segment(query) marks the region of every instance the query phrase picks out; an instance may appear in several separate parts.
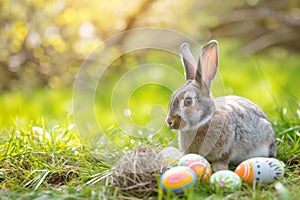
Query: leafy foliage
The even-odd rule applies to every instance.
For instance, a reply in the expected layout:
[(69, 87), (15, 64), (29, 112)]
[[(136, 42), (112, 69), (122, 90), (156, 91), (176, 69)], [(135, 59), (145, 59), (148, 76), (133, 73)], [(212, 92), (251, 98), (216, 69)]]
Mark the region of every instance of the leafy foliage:
[(218, 16), (218, 22), (212, 26), (210, 30), (213, 32), (216, 37), (238, 37), (243, 40), (246, 44), (241, 51), (244, 54), (252, 54), (273, 46), (281, 47), (299, 52), (300, 51), (300, 47), (297, 43), (298, 39), (299, 41), (300, 15), (299, 9), (300, 3), (293, 0), (282, 1), (278, 0), (247, 0), (244, 4), (234, 7), (232, 11), (226, 13)]
[[(86, 57), (97, 45), (113, 35), (122, 31), (126, 31), (138, 27), (157, 27), (173, 29), (185, 33), (201, 43), (205, 42), (212, 38), (218, 39), (229, 36), (241, 39), (249, 44), (242, 51), (247, 54), (253, 53), (266, 47), (273, 46), (295, 50), (299, 50), (298, 40), (299, 18), (299, 3), (293, 0), (284, 1), (264, 0), (231, 1), (221, 5), (216, 1), (200, 1), (196, 0), (188, 1), (148, 0), (132, 1), (110, 1), (106, 0), (102, 1), (92, 0), (85, 2), (66, 0), (28, 0), (24, 1), (18, 0), (11, 1), (3, 0), (0, 7), (0, 80), (0, 90), (18, 89), (29, 90), (38, 87), (46, 86), (52, 88), (72, 85), (78, 69)], [(276, 58), (282, 56), (282, 48), (276, 49)], [(116, 46), (121, 45), (126, 36), (116, 42)], [(233, 51), (240, 51), (240, 44)], [(132, 57), (137, 62), (141, 57)], [(114, 69), (114, 72), (118, 72), (120, 67)], [(288, 54), (284, 49), (284, 54)]]

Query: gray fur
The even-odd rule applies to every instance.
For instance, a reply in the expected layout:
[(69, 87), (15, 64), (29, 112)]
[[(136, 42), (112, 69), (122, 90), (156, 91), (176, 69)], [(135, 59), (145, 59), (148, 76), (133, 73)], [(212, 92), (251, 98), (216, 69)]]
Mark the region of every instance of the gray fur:
[[(227, 169), (229, 163), (238, 164), (245, 159), (259, 156), (272, 157), (276, 157), (276, 137), (271, 124), (264, 113), (259, 107), (249, 100), (238, 96), (228, 96), (213, 98), (208, 87), (215, 75), (218, 61), (214, 60), (207, 65), (198, 65), (197, 71), (206, 71), (206, 75), (201, 74), (201, 78), (193, 80), (188, 79), (186, 83), (172, 94), (169, 107), (169, 112), (166, 121), (171, 129), (178, 129), (180, 150), (186, 153), (197, 153), (207, 158), (212, 163), (214, 171), (218, 170)], [(208, 56), (200, 59), (217, 59), (217, 41), (211, 42), (202, 49), (201, 55)], [(184, 102), (186, 98), (192, 99), (192, 104), (187, 106)], [(185, 70), (194, 70), (190, 67), (196, 68), (196, 66), (185, 66)], [(210, 53), (215, 55), (210, 57)], [(203, 70), (200, 68), (207, 68)]]

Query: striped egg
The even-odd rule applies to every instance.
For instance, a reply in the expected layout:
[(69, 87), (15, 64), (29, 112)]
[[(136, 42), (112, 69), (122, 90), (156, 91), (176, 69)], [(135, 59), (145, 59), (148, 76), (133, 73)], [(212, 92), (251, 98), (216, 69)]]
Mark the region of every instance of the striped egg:
[(257, 158), (253, 158), (246, 160), (239, 164), (235, 171), (236, 174), (239, 175), (243, 182), (247, 183), (251, 185), (255, 182), (263, 184), (267, 184), (275, 181), (280, 178), (284, 175), (284, 164), (280, 160), (273, 158), (259, 157), (255, 157)]
[(167, 171), (161, 176), (160, 181), (162, 187), (165, 192), (170, 191), (176, 194), (183, 194), (185, 189), (192, 187), (196, 182), (197, 179), (195, 174), (192, 170), (187, 167), (181, 166), (177, 166), (173, 168), (172, 168)]
[(198, 180), (202, 180), (205, 182), (207, 182), (212, 173), (211, 167), (208, 161), (203, 157), (197, 154), (187, 154), (179, 159), (178, 165), (180, 166), (184, 166), (188, 167), (192, 170), (193, 170), (196, 175)]

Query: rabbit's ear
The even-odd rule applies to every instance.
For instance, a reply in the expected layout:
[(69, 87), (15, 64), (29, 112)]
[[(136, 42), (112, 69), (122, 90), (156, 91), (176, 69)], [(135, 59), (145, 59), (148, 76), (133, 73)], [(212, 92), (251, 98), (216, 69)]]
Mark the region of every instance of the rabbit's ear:
[(194, 80), (196, 75), (197, 65), (195, 60), (192, 54), (190, 49), (190, 45), (186, 43), (183, 43), (180, 48), (180, 53), (182, 61), (182, 63), (184, 67), (186, 80)]
[(210, 90), (211, 86), (211, 83), (215, 76), (217, 72), (218, 66), (218, 42), (215, 40), (211, 40), (210, 42), (203, 47), (200, 56), (198, 64), (198, 72), (200, 72), (201, 73), (197, 73), (196, 80), (197, 81), (202, 85), (203, 85), (203, 81), (205, 83), (207, 88)]

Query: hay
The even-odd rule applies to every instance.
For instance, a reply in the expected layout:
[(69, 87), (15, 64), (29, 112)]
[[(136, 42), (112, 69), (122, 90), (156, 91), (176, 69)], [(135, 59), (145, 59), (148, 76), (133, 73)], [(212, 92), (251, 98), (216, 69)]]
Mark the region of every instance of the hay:
[(115, 166), (112, 175), (112, 185), (117, 186), (122, 194), (127, 194), (132, 195), (136, 197), (142, 198), (146, 198), (154, 194), (157, 189), (157, 177), (162, 174), (164, 170), (164, 166), (161, 155), (156, 153), (151, 147), (147, 146), (141, 146), (124, 155), (120, 160)]

